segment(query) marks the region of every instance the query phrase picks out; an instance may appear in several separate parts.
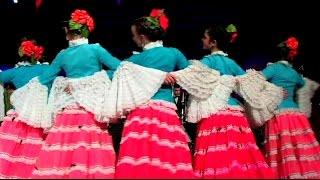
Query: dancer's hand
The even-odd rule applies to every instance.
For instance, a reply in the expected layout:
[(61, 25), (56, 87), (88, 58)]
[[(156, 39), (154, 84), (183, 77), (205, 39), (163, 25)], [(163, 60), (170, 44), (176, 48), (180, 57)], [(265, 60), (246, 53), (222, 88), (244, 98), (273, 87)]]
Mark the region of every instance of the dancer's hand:
[(164, 83), (168, 85), (172, 85), (175, 84), (176, 81), (176, 77), (173, 75), (168, 73), (166, 76), (165, 81), (164, 79)]

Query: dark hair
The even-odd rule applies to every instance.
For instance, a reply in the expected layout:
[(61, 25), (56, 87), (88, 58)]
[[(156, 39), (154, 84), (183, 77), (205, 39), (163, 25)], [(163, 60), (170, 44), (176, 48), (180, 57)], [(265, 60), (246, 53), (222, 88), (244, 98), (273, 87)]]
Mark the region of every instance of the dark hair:
[(287, 59), (287, 57), (289, 53), (289, 49), (285, 47), (277, 47), (276, 50), (276, 54), (277, 58), (283, 59)]
[(70, 34), (74, 36), (78, 35), (82, 36), (81, 31), (80, 29), (71, 30), (68, 26), (67, 29), (68, 30), (67, 34)]
[(63, 28), (62, 29), (66, 28), (68, 32), (66, 33), (72, 35), (74, 36), (75, 35), (81, 35), (81, 30), (80, 29), (76, 29), (74, 30), (70, 29), (69, 25), (69, 21), (63, 21), (62, 20), (61, 25)]
[(226, 31), (225, 27), (221, 26), (219, 26), (213, 25), (215, 26), (210, 26), (205, 29), (205, 30), (212, 41), (216, 40), (218, 48), (222, 50), (227, 52), (228, 51), (230, 47), (230, 43), (231, 35)]
[(161, 40), (164, 38), (165, 32), (161, 27), (158, 20), (154, 18), (150, 17), (142, 17), (135, 20), (132, 25), (134, 25), (136, 28), (138, 34), (142, 34), (146, 36), (151, 41)]

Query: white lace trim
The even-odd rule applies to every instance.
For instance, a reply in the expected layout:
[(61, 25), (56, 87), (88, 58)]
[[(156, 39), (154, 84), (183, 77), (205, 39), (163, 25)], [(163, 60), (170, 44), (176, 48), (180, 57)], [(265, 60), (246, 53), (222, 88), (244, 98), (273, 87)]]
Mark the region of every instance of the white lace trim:
[(301, 115), (305, 116), (305, 112), (304, 114), (299, 108), (281, 108), (283, 109), (278, 109), (275, 111), (275, 115), (276, 117), (278, 116), (287, 115), (285, 114), (297, 115)]
[(305, 84), (302, 88), (298, 89), (296, 98), (299, 105), (300, 110), (304, 113), (305, 113), (308, 118), (311, 116), (312, 106), (311, 100), (314, 95), (315, 91), (319, 88), (319, 83), (316, 82), (307, 78), (304, 78), (305, 82)]
[(247, 74), (238, 76), (238, 80), (239, 82), (237, 86), (236, 91), (245, 99), (246, 103), (246, 107), (245, 109), (249, 118), (249, 122), (250, 122), (252, 126), (257, 127), (261, 126), (267, 121), (273, 117), (276, 110), (282, 101), (283, 97), (283, 89), (274, 85), (270, 83), (258, 72), (252, 69), (247, 70)]
[(309, 172), (299, 173), (301, 172), (297, 173), (290, 173), (288, 177), (286, 176), (281, 177), (280, 179), (303, 179), (316, 178), (316, 179), (320, 177), (320, 176), (319, 172), (315, 171), (307, 171)]
[(90, 143), (84, 142), (78, 142), (74, 144), (51, 144), (44, 144), (43, 148), (42, 146), (42, 150), (49, 151), (73, 151), (81, 147), (83, 147), (87, 150), (98, 149), (102, 150), (113, 151), (113, 145), (111, 144), (102, 144), (99, 142), (94, 142)]
[(138, 166), (144, 164), (148, 164), (152, 166), (155, 166), (159, 168), (168, 170), (172, 172), (172, 173), (176, 173), (178, 171), (193, 171), (191, 163), (179, 163), (175, 165), (174, 165), (169, 162), (163, 162), (158, 158), (151, 158), (147, 156), (142, 157), (138, 159), (128, 156), (124, 156), (123, 158), (122, 156), (117, 165), (118, 166), (120, 166), (122, 164), (129, 164), (134, 166)]
[(228, 142), (228, 144), (224, 144), (212, 146), (209, 146), (205, 149), (198, 149), (195, 151), (195, 155), (204, 155), (210, 152), (227, 151), (230, 149), (245, 150), (250, 150), (252, 149), (257, 150), (259, 149), (255, 143), (248, 143), (246, 144), (234, 142)]
[(11, 102), (14, 107), (16, 112), (18, 113), (21, 121), (25, 123), (34, 127), (43, 127), (41, 128), (51, 127), (52, 124), (50, 115), (50, 111), (47, 106), (48, 88), (45, 86), (40, 84), (38, 77), (31, 79), (27, 84), (20, 88), (19, 88), (13, 92), (10, 98)]
[[(108, 78), (105, 71), (101, 71), (97, 72), (91, 76), (80, 78), (71, 78), (57, 77), (54, 82), (52, 86), (49, 98), (48, 103), (49, 108), (53, 114), (53, 119), (55, 118), (58, 112), (65, 108), (69, 106), (78, 105), (83, 108), (87, 111), (92, 113), (96, 116), (96, 120), (103, 123), (105, 119), (102, 118), (103, 105), (106, 100), (107, 102), (107, 94), (109, 93), (109, 89), (111, 85), (111, 81)], [(68, 85), (71, 89), (71, 93), (64, 92)]]
[(320, 156), (318, 155), (316, 156), (312, 155), (308, 156), (304, 155), (300, 155), (297, 159), (296, 155), (288, 155), (290, 156), (281, 157), (281, 162), (275, 161), (270, 161), (269, 165), (271, 166), (269, 167), (278, 167), (280, 163), (283, 164), (284, 164), (291, 161), (299, 161), (297, 162), (306, 161), (318, 161), (320, 160)]
[(281, 131), (281, 133), (279, 134), (269, 134), (267, 138), (269, 140), (277, 140), (279, 137), (280, 135), (280, 137), (285, 136), (290, 136), (305, 135), (313, 133), (313, 130), (309, 128), (307, 129), (298, 129), (293, 131), (291, 130), (292, 131), (284, 130), (286, 131)]
[(200, 99), (195, 96), (191, 95), (190, 94), (189, 99), (187, 107), (187, 121), (192, 123), (196, 123), (202, 119), (205, 118), (209, 117), (213, 114), (218, 113), (220, 110), (225, 109), (229, 106), (228, 105), (227, 103), (230, 96), (234, 88), (235, 85), (234, 76), (224, 75), (219, 78), (219, 79), (215, 84), (215, 86), (209, 97), (206, 99)]
[(319, 143), (316, 141), (314, 141), (314, 142), (306, 144), (301, 144), (293, 145), (290, 143), (284, 144), (280, 146), (282, 147), (278, 148), (274, 148), (270, 150), (268, 150), (268, 152), (266, 154), (267, 158), (269, 156), (278, 155), (279, 150), (280, 151), (289, 150), (287, 149), (292, 149), (294, 150), (298, 148), (298, 149), (302, 149), (304, 150), (313, 148), (317, 148), (318, 145), (319, 147)]
[(36, 162), (36, 157), (32, 158), (23, 156), (13, 156), (9, 154), (2, 152), (0, 152), (0, 159), (3, 159), (12, 163), (17, 163), (17, 162), (26, 164), (31, 165), (35, 164)]
[(0, 82), (0, 122), (4, 120), (3, 119), (5, 116), (5, 111), (4, 96), (4, 88), (2, 84)]
[(10, 176), (4, 175), (0, 173), (0, 179), (23, 179), (23, 177), (14, 176)]
[(75, 133), (84, 131), (89, 132), (93, 132), (101, 134), (101, 133), (105, 133), (104, 131), (97, 127), (93, 125), (89, 126), (88, 125), (84, 125), (80, 127), (78, 126), (70, 126), (58, 127), (54, 127), (49, 130), (50, 133)]
[(238, 161), (234, 160), (229, 167), (213, 168), (207, 168), (203, 170), (198, 170), (194, 171), (200, 176), (215, 175), (228, 174), (232, 169), (237, 168), (241, 169), (243, 171), (251, 170), (253, 169), (257, 169), (255, 170), (262, 168), (269, 168), (267, 164), (264, 162), (260, 161), (253, 164), (240, 164)]
[(212, 93), (214, 89), (217, 85), (219, 83), (217, 83), (220, 77), (220, 73), (217, 71), (209, 68), (204, 65), (199, 61), (195, 60), (191, 60), (191, 65), (190, 65), (186, 68), (185, 69), (170, 73), (173, 75), (177, 78), (177, 83), (190, 94), (200, 99), (207, 99)]
[[(71, 78), (57, 77), (54, 82), (47, 102), (48, 92), (47, 87), (40, 84), (37, 78), (32, 79), (29, 83), (15, 91), (11, 97), (12, 102), (18, 113), (26, 122), (26, 123), (35, 127), (50, 128), (52, 125), (57, 113), (67, 106), (77, 105), (92, 113), (96, 116), (96, 120), (100, 122), (108, 122), (113, 118), (119, 117), (128, 111), (148, 102), (161, 86), (167, 73), (151, 68), (147, 68), (128, 62), (122, 62), (115, 74), (112, 82), (108, 79), (105, 71), (98, 72), (91, 76), (80, 78)], [(68, 87), (72, 88), (70, 94), (64, 91)]]
[(150, 100), (149, 102), (138, 107), (140, 109), (146, 109), (150, 108), (154, 110), (155, 110), (168, 114), (175, 116), (178, 116), (176, 112), (176, 108), (177, 109), (175, 104), (162, 100)]
[[(18, 62), (16, 65), (15, 63), (15, 68), (22, 66), (32, 66), (32, 64), (30, 62), (26, 61), (22, 61)], [(47, 62), (39, 63), (41, 62), (37, 61), (36, 64), (42, 64), (49, 65), (49, 63)]]
[[(242, 127), (231, 125), (226, 126), (228, 127), (215, 128), (207, 130), (200, 130), (197, 136), (199, 137), (204, 136), (208, 136), (215, 133), (219, 132), (220, 133), (224, 133), (231, 130), (234, 131), (238, 132), (240, 133), (242, 131), (246, 133), (252, 133), (251, 129), (248, 127), (240, 126)], [(241, 128), (241, 131), (240, 130)]]
[(122, 62), (120, 66), (114, 74), (111, 85), (110, 92), (105, 96), (107, 97), (102, 109), (103, 109), (103, 116), (107, 118), (113, 118), (121, 116), (125, 114), (129, 111), (134, 109), (144, 104), (149, 102), (152, 97), (160, 88), (163, 83), (167, 73), (162, 71), (137, 65), (130, 62)]
[(57, 168), (59, 167), (35, 169), (32, 173), (34, 175), (42, 176), (57, 175), (64, 175), (69, 174), (74, 171), (79, 171), (88, 174), (93, 174), (97, 173), (106, 174), (113, 174), (115, 170), (116, 169), (112, 166), (107, 167), (99, 165), (93, 166), (88, 167), (88, 165), (76, 164), (76, 165), (71, 167)]
[(185, 133), (182, 128), (181, 126), (175, 125), (169, 125), (169, 124), (165, 122), (161, 122), (156, 118), (152, 118), (152, 119), (145, 117), (147, 118), (136, 117), (131, 118), (133, 119), (127, 120), (127, 121), (124, 126), (124, 127), (128, 127), (129, 126), (133, 123), (136, 123), (150, 125), (156, 125), (160, 128), (166, 129), (167, 131), (172, 132), (180, 132), (180, 133), (185, 135)]
[(158, 47), (163, 47), (163, 41), (159, 40), (153, 42), (151, 42), (145, 45), (144, 44), (143, 50), (146, 50)]
[(120, 144), (122, 144), (126, 142), (127, 140), (132, 139), (148, 139), (155, 142), (160, 146), (165, 146), (173, 149), (179, 147), (183, 148), (188, 151), (189, 151), (189, 147), (187, 143), (187, 136), (186, 138), (186, 142), (179, 141), (175, 141), (173, 142), (168, 139), (160, 139), (157, 134), (150, 134), (146, 131), (142, 132), (129, 132), (126, 136), (122, 137)]
[(0, 132), (0, 138), (3, 139), (13, 141), (17, 143), (29, 144), (38, 145), (42, 145), (43, 141), (42, 139), (38, 138), (33, 138), (29, 137), (23, 138), (16, 135), (11, 134), (7, 134)]
[(210, 54), (205, 56), (206, 57), (208, 57), (213, 55), (217, 55), (228, 56), (228, 54), (222, 51), (215, 51)]
[(80, 39), (70, 40), (69, 43), (69, 47), (77, 46), (80, 45), (84, 44), (88, 44), (89, 42), (87, 38), (78, 38)]

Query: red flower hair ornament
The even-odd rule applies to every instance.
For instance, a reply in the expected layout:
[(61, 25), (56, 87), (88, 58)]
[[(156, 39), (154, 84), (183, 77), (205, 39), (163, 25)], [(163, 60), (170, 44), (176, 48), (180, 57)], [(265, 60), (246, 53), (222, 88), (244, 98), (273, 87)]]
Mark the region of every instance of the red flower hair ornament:
[(80, 30), (82, 36), (86, 38), (89, 36), (89, 32), (91, 32), (94, 30), (95, 26), (94, 20), (93, 19), (86, 10), (82, 10), (78, 9), (71, 14), (71, 18), (69, 21), (69, 28), (72, 30)]
[(283, 48), (285, 48), (289, 50), (288, 55), (287, 59), (288, 58), (291, 59), (295, 58), (298, 54), (299, 42), (296, 37), (289, 37), (286, 41), (282, 42), (278, 45), (278, 47)]
[(18, 53), (20, 57), (26, 56), (31, 58), (31, 60), (40, 60), (43, 56), (44, 51), (44, 47), (36, 45), (35, 41), (29, 40), (26, 40), (22, 41), (21, 45), (20, 45)]
[(165, 31), (168, 29), (169, 25), (169, 20), (165, 14), (164, 11), (164, 9), (152, 9), (151, 14), (150, 12), (150, 17), (152, 17), (158, 20), (161, 28)]

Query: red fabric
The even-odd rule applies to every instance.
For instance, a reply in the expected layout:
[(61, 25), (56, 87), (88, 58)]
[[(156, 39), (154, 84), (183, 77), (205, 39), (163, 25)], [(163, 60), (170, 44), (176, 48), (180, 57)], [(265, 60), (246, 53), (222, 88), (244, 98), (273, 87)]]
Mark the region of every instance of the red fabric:
[(273, 178), (275, 177), (273, 172), (266, 163), (264, 158), (257, 146), (252, 132), (246, 119), (240, 111), (235, 111), (230, 109), (201, 120), (198, 127), (194, 159), (194, 168), (197, 174), (203, 178)]
[(63, 113), (57, 115), (54, 127), (50, 129), (47, 137), (42, 148), (33, 173), (33, 178), (55, 178), (59, 179), (66, 178), (85, 178), (89, 179), (96, 178), (113, 178), (114, 176), (115, 154), (113, 148), (111, 137), (106, 129), (106, 125), (102, 124), (96, 122), (93, 114), (89, 113), (69, 114)]
[(42, 5), (43, 0), (36, 0), (35, 3), (37, 9), (41, 7), (40, 6)]
[(0, 130), (0, 178), (20, 178), (24, 179), (26, 178), (30, 178), (37, 157), (38, 157), (42, 142), (44, 137), (43, 130), (39, 128), (34, 128), (22, 122), (12, 121), (13, 117), (5, 117), (4, 121), (1, 125)]
[(320, 149), (319, 144), (316, 139), (306, 116), (301, 113), (294, 113), (283, 113), (268, 121), (266, 127), (265, 131), (266, 135), (266, 140), (265, 148), (268, 162), (273, 169), (277, 172), (277, 176), (280, 178), (320, 178)]
[(122, 135), (118, 160), (116, 170), (116, 178), (146, 178), (150, 179), (159, 178), (195, 178), (192, 167), (192, 157), (188, 145), (188, 138), (185, 132), (183, 131), (181, 122), (173, 109), (171, 109), (164, 104), (157, 103), (152, 107), (143, 107), (133, 110), (126, 120)]

